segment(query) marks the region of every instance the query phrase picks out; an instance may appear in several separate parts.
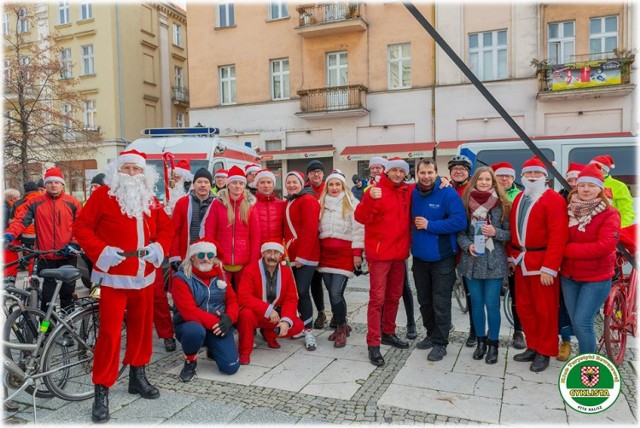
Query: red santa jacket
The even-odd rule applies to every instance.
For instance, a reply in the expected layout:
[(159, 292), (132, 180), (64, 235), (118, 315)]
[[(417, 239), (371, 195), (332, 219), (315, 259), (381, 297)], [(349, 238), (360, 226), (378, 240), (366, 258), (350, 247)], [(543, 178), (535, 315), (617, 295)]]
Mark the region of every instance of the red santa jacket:
[(107, 246), (119, 248), (126, 252), (134, 251), (154, 243), (158, 243), (163, 252), (162, 257), (168, 252), (173, 234), (173, 227), (169, 218), (161, 204), (156, 200), (151, 208), (151, 215), (145, 215), (141, 218), (132, 218), (122, 214), (120, 206), (116, 198), (108, 194), (110, 187), (105, 185), (95, 190), (85, 205), (73, 226), (73, 232), (88, 257), (94, 264), (91, 280), (94, 282), (115, 288), (140, 289), (152, 284), (155, 279), (156, 267), (151, 263), (140, 258), (132, 257), (127, 258), (118, 265), (109, 267), (106, 271), (100, 269), (97, 262)]
[(250, 309), (257, 317), (261, 317), (268, 318), (274, 308), (280, 307), (280, 319), (287, 322), (291, 326), (293, 326), (293, 321), (297, 316), (298, 297), (297, 290), (292, 271), (289, 267), (282, 265), (278, 266), (276, 286), (276, 299), (271, 303), (266, 302), (266, 278), (265, 267), (261, 259), (251, 263), (244, 271), (239, 284), (238, 293), (238, 299), (241, 307)]
[(404, 260), (408, 258), (410, 247), (410, 203), (412, 187), (403, 182), (396, 185), (383, 174), (376, 186), (382, 189), (382, 197), (378, 199), (372, 199), (370, 191), (366, 192), (356, 208), (354, 215), (356, 220), (365, 226), (364, 238), (365, 242), (365, 256), (370, 261), (385, 261)]
[(306, 187), (298, 194), (288, 201), (285, 213), (285, 227), (284, 234), (286, 245), (286, 250), (290, 261), (296, 261), (308, 266), (317, 266), (320, 258), (319, 232), (318, 227), (319, 221), (320, 205), (310, 188)]
[(511, 241), (507, 248), (508, 260), (520, 266), (524, 276), (540, 275), (543, 271), (555, 277), (560, 269), (566, 244), (568, 239), (568, 217), (566, 203), (560, 195), (551, 189), (547, 189), (525, 212), (521, 213), (520, 206), (524, 195), (524, 191), (517, 195), (513, 203), (510, 215)]
[(616, 253), (616, 247), (620, 234), (620, 214), (615, 208), (611, 207), (606, 210), (594, 216), (590, 223), (586, 225), (584, 232), (578, 230), (577, 224), (569, 228), (569, 239), (565, 249), (561, 272), (562, 275), (580, 282), (591, 282), (608, 280), (613, 277)]
[(245, 265), (260, 258), (260, 227), (259, 220), (254, 205), (250, 207), (247, 224), (241, 220), (239, 208), (243, 196), (237, 201), (231, 201), (234, 207), (235, 221), (229, 225), (226, 207), (220, 197), (229, 190), (223, 189), (218, 193), (218, 197), (212, 202), (204, 217), (204, 236), (214, 239), (221, 247), (223, 265)]
[[(186, 256), (189, 243), (201, 237), (202, 236), (190, 237), (190, 227), (192, 219), (192, 211), (194, 208), (193, 195), (189, 194), (176, 201), (171, 218), (174, 229), (174, 235), (169, 253), (170, 261), (182, 261)], [(203, 234), (203, 219), (200, 219), (200, 234)]]
[(254, 207), (257, 212), (261, 229), (261, 244), (269, 241), (282, 243), (284, 235), (284, 219), (287, 202), (278, 198), (273, 194), (267, 196), (259, 192), (255, 195), (257, 200)]

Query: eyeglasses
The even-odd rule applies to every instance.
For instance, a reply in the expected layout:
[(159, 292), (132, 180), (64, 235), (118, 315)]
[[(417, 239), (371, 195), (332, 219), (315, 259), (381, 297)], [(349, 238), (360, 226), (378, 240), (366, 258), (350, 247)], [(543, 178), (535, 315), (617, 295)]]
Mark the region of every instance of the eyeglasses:
[(197, 258), (201, 260), (202, 260), (206, 257), (205, 256), (209, 259), (213, 259), (215, 257), (215, 253), (211, 252), (206, 252), (208, 253), (203, 252), (199, 252), (198, 254), (197, 252)]
[(460, 166), (461, 167), (453, 167), (451, 170), (451, 172), (464, 172), (468, 170), (464, 167)]

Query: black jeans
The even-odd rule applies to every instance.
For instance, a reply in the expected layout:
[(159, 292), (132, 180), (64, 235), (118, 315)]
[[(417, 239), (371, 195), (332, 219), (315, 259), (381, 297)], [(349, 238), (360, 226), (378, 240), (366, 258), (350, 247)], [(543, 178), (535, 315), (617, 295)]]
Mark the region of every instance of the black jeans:
[(414, 306), (413, 295), (410, 286), (408, 274), (408, 261), (405, 261), (405, 273), (403, 291), (402, 297), (406, 313), (407, 322), (407, 326), (415, 326)]
[(344, 292), (348, 279), (346, 276), (335, 273), (322, 273), (322, 278), (329, 293), (331, 308), (333, 316), (338, 325), (346, 323), (347, 306), (344, 297)]
[(316, 308), (318, 312), (322, 312), (325, 310), (324, 295), (324, 290), (322, 284), (322, 276), (319, 272), (315, 271), (311, 281), (311, 295)]
[[(75, 290), (75, 281), (73, 282), (63, 282), (59, 295), (61, 308), (64, 310), (69, 310), (73, 308), (73, 294)], [(77, 257), (66, 259), (55, 259), (57, 260), (43, 259), (39, 259), (36, 271), (38, 275), (43, 269), (52, 269), (67, 265), (77, 267)], [(48, 278), (43, 280), (43, 284), (41, 306), (41, 311), (46, 312), (47, 308), (53, 297), (56, 285), (56, 279)]]
[(511, 297), (511, 308), (513, 316), (514, 324), (514, 331), (521, 332), (523, 331), (521, 323), (518, 315), (516, 309), (515, 281), (515, 274), (508, 277), (509, 289)]
[(455, 256), (436, 262), (427, 262), (414, 257), (412, 271), (417, 292), (417, 296), (423, 321), (423, 326), (427, 329), (427, 334), (431, 339), (432, 343), (447, 346), (451, 321), (451, 308), (452, 290), (456, 279), (455, 266)]
[(312, 278), (315, 272), (315, 266), (310, 266), (304, 265), (298, 268), (294, 266), (292, 268), (296, 282), (298, 293), (298, 311), (303, 322), (306, 328), (312, 328), (313, 314), (313, 307), (311, 299), (310, 290), (312, 282)]

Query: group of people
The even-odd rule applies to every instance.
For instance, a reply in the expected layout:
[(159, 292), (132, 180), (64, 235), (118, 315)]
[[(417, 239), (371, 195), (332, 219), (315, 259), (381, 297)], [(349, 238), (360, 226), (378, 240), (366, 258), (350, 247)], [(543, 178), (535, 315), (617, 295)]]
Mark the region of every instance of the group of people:
[[(326, 327), (322, 283), (328, 292), (332, 315), (329, 339), (337, 349), (344, 347), (351, 332), (344, 293), (348, 280), (368, 262), (370, 283), (366, 338), (370, 363), (384, 366), (380, 344), (406, 349), (410, 344), (396, 335), (396, 318), (401, 296), (407, 313), (407, 339), (417, 339), (407, 259), (413, 255), (412, 271), (425, 335), (416, 348), (431, 349), (427, 360), (438, 361), (445, 357), (451, 328), (451, 293), (458, 269), (470, 297), (470, 334), (466, 345), (477, 346), (472, 358), (497, 363), (502, 281), (513, 276), (516, 326), (513, 346), (526, 350), (513, 359), (531, 362), (531, 371), (545, 370), (551, 356), (558, 355), (558, 321), (560, 289), (581, 353), (595, 351), (594, 316), (610, 289), (621, 218), (604, 191), (611, 163), (600, 156), (576, 175), (576, 188), (565, 198), (547, 187), (548, 174), (542, 162), (535, 157), (526, 161), (522, 169), (523, 192), (514, 184), (515, 169), (506, 163), (474, 169), (468, 158), (456, 155), (449, 163), (450, 178), (441, 177), (434, 159), (424, 158), (417, 163), (415, 184), (406, 181), (411, 169), (404, 159), (371, 158), (369, 182), (353, 176), (353, 193), (340, 169), (326, 175), (322, 162), (311, 160), (305, 173), (290, 170), (283, 179), (286, 199), (274, 195), (275, 173), (254, 164), (211, 173), (204, 167), (191, 174), (188, 164), (179, 164), (171, 185), (184, 186), (162, 205), (154, 195), (158, 173), (146, 163), (146, 154), (133, 150), (122, 152), (108, 167), (83, 207), (64, 191), (64, 180), (59, 168), (48, 169), (43, 180), (46, 191), (28, 200), (5, 229), (4, 242), (9, 244), (34, 225), (37, 249), (64, 249), (47, 257), (45, 267), (73, 264), (75, 250), (81, 247), (93, 265), (91, 280), (100, 287), (100, 323), (92, 379), (96, 389), (91, 418), (97, 423), (109, 420), (109, 391), (118, 376), (121, 330), (126, 311), (127, 343), (123, 363), (130, 366), (128, 391), (150, 399), (159, 397), (159, 390), (148, 381), (145, 370), (152, 353), (152, 329), (154, 324), (168, 351), (175, 350), (174, 336), (181, 343), (185, 361), (179, 378), (186, 383), (195, 377), (199, 352), (203, 347), (222, 373), (232, 374), (249, 362), (258, 330), (270, 348), (279, 348), (278, 338), (303, 337), (306, 350), (315, 351), (317, 344), (313, 330)], [(173, 275), (169, 287), (175, 305), (171, 315), (164, 286), (161, 263), (168, 257)], [(61, 307), (72, 307), (73, 284), (63, 285)], [(50, 303), (53, 287), (45, 282), (43, 309)]]

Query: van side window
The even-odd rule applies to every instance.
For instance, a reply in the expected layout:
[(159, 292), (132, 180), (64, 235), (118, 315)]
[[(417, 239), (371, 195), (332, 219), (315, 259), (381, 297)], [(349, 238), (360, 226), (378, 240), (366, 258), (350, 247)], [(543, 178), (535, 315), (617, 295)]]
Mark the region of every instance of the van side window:
[(216, 161), (213, 165), (212, 172), (212, 174), (215, 174), (216, 171), (224, 168), (224, 163), (220, 161)]
[[(509, 162), (514, 168), (516, 172), (516, 178), (515, 182), (519, 185), (521, 185), (521, 169), (524, 162), (533, 156), (531, 150), (527, 149), (504, 149), (500, 150), (479, 150), (476, 157), (476, 168), (480, 166), (490, 166), (495, 163), (502, 162)], [(552, 149), (541, 149), (542, 153), (551, 161), (555, 160), (555, 155)], [(551, 180), (548, 185), (553, 189), (553, 180)]]
[(627, 146), (623, 147), (608, 147), (604, 148), (598, 147), (586, 147), (574, 148), (569, 151), (569, 162), (576, 162), (584, 164), (588, 164), (593, 158), (599, 155), (609, 155), (613, 158), (615, 166), (611, 171), (611, 175), (615, 178), (627, 184), (633, 197), (638, 197), (637, 187), (636, 162), (637, 155), (634, 146)]

